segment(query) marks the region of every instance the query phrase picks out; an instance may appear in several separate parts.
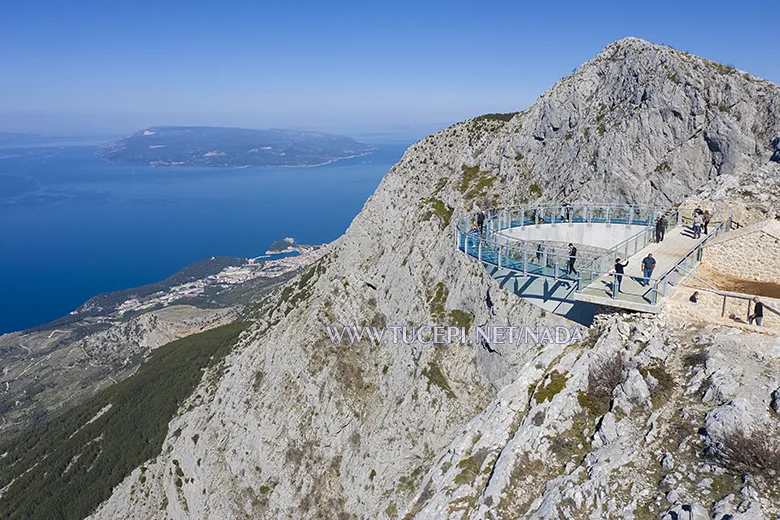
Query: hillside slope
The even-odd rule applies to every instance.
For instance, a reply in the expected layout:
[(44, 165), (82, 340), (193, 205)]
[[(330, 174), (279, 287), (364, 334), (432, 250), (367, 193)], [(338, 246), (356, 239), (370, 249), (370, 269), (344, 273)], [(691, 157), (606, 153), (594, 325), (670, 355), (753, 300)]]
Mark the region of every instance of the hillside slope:
[[(386, 344), (369, 341), (334, 346), (323, 327), (333, 324), (415, 325), (564, 323), (503, 290), (480, 265), (454, 252), (453, 222), (473, 207), (546, 200), (674, 203), (716, 183), (719, 175), (748, 176), (759, 167), (775, 178), (773, 139), (780, 134), (780, 89), (768, 82), (674, 50), (631, 38), (613, 43), (573, 75), (558, 82), (529, 109), (517, 115), (488, 115), (457, 124), (413, 145), (387, 175), (346, 232), (320, 262), (285, 285), (257, 313), (249, 335), (226, 359), (223, 376), (205, 380), (172, 421), (160, 455), (117, 487), (92, 518), (620, 518), (654, 518), (668, 510), (717, 507), (722, 512), (751, 511), (754, 519), (777, 516), (777, 489), (763, 482), (761, 472), (743, 480), (740, 466), (727, 464), (718, 447), (738, 420), (771, 428), (771, 390), (779, 386), (777, 338), (704, 330), (698, 335), (661, 317), (637, 319), (620, 315), (601, 318), (584, 341), (576, 345)], [(756, 212), (778, 211), (771, 201)], [(726, 358), (741, 366), (738, 374), (731, 370)], [(700, 458), (706, 448), (714, 455), (712, 461)]]

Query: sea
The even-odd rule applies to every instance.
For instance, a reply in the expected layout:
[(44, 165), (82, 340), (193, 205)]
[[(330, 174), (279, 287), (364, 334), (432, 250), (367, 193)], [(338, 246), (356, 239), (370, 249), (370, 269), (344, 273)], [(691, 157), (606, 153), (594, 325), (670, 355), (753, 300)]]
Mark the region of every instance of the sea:
[(105, 162), (95, 155), (96, 143), (75, 142), (50, 143), (0, 148), (0, 333), (25, 329), (66, 315), (94, 295), (163, 280), (186, 265), (213, 256), (256, 257), (264, 254), (272, 242), (289, 236), (299, 243), (327, 243), (341, 236), (392, 165), (398, 161), (410, 143), (372, 143), (378, 150), (368, 155), (311, 168), (229, 168), (159, 167)]

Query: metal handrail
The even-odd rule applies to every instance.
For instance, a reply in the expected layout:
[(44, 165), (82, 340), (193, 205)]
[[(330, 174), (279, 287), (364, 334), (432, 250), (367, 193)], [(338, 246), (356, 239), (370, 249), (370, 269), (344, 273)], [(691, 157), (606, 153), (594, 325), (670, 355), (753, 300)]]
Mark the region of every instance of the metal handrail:
[[(681, 267), (679, 269), (684, 276), (691, 276), (697, 280), (705, 284), (709, 288), (696, 288), (704, 291), (711, 292), (724, 297), (724, 302), (721, 317), (725, 314), (726, 302), (726, 298), (731, 298), (751, 301), (756, 296), (742, 293), (734, 293), (718, 289), (689, 270), (686, 270)], [(776, 315), (780, 316), (780, 311), (774, 308), (766, 302), (762, 302), (765, 308)], [(750, 312), (750, 305), (748, 308), (748, 315)]]
[[(611, 265), (607, 257), (620, 255), (628, 258), (653, 241), (654, 224), (659, 216), (667, 216), (670, 228), (683, 223), (685, 208), (673, 208), (665, 209), (655, 206), (639, 206), (624, 204), (589, 204), (561, 205), (532, 205), (513, 208), (491, 208), (482, 212), (485, 216), (482, 233), (475, 233), (470, 230), (478, 213), (469, 213), (460, 218), (456, 225), (457, 248), (484, 263), (492, 264), (528, 275), (576, 281), (578, 291), (600, 277), (614, 272), (606, 266)], [(573, 277), (568, 275), (567, 265), (570, 258), (563, 241), (523, 240), (501, 232), (506, 229), (544, 224), (573, 223), (588, 223), (592, 222), (642, 225), (644, 229), (607, 250), (583, 245), (577, 256), (577, 276)], [(674, 266), (659, 277), (642, 278), (651, 286), (642, 296), (655, 305), (658, 301), (660, 289), (662, 298), (666, 296), (668, 287), (677, 284), (670, 282), (669, 277), (672, 273), (677, 274), (677, 268), (690, 260), (692, 255), (699, 253), (705, 244), (715, 236), (730, 229), (731, 221), (730, 216), (718, 224), (703, 241), (696, 244), (677, 261)], [(613, 298), (620, 297), (613, 293)]]

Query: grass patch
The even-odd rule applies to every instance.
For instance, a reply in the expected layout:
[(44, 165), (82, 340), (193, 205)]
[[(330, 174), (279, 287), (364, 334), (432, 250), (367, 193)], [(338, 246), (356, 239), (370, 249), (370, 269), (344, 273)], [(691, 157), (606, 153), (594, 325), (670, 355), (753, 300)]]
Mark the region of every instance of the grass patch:
[(474, 321), (474, 315), (468, 312), (457, 309), (449, 311), (449, 315), (453, 326), (461, 328), (464, 328), (468, 331), (471, 327)]
[(669, 397), (674, 389), (675, 383), (673, 376), (666, 370), (665, 366), (657, 361), (648, 367), (642, 367), (638, 370), (649, 384), (651, 396), (654, 405), (659, 405), (666, 401)]
[(478, 166), (469, 167), (464, 164), (462, 167), (463, 175), (461, 182), (458, 186), (458, 190), (464, 195), (464, 200), (467, 201), (484, 195), (487, 190), (493, 185), (496, 179), (491, 172), (481, 171)]
[(455, 394), (452, 390), (446, 377), (436, 362), (433, 361), (422, 371), (422, 375), (427, 378), (428, 382), (426, 390), (430, 392), (431, 385), (438, 386), (449, 398), (455, 398)]
[(423, 220), (430, 220), (434, 215), (438, 217), (442, 223), (444, 227), (448, 226), (454, 211), (455, 210), (440, 199), (434, 198), (430, 198), (422, 201), (423, 205), (429, 207), (423, 216)]
[(671, 167), (667, 161), (662, 161), (655, 169), (655, 171), (659, 173), (667, 173), (671, 171)]
[(529, 190), (530, 194), (537, 198), (542, 197), (543, 191), (541, 187), (538, 184), (534, 183), (529, 186)]
[[(227, 325), (169, 343), (153, 351), (133, 376), (103, 390), (93, 397), (54, 420), (28, 431), (0, 447), (0, 453), (8, 453), (0, 461), (0, 488), (10, 484), (0, 503), (0, 515), (4, 518), (82, 518), (88, 516), (134, 468), (160, 454), (170, 421), (201, 380), (204, 368), (216, 366), (229, 353), (248, 324)], [(86, 424), (110, 404), (110, 408), (91, 423)]]
[(454, 483), (458, 485), (470, 484), (474, 482), (480, 473), (480, 470), (488, 454), (488, 450), (483, 448), (476, 453), (462, 460), (458, 463), (457, 468), (461, 470), (455, 478)]
[(536, 402), (540, 404), (546, 401), (552, 401), (555, 395), (561, 392), (565, 386), (568, 379), (566, 375), (559, 373), (556, 369), (549, 374), (547, 382), (545, 386), (536, 390), (535, 395)]

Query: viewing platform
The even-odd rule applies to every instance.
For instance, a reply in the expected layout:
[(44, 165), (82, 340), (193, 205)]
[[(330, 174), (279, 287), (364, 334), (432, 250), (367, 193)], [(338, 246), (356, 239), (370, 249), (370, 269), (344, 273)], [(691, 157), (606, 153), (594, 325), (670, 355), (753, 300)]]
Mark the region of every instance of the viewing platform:
[[(483, 212), (484, 218), (480, 231), (478, 211), (463, 217), (456, 226), (457, 248), (484, 264), (505, 285), (512, 278), (515, 282), (515, 293), (564, 315), (579, 302), (645, 312), (658, 313), (664, 298), (674, 292), (681, 272), (689, 272), (701, 259), (703, 246), (712, 238), (730, 229), (731, 219), (713, 213), (707, 234), (694, 238), (692, 227), (693, 209), (628, 205), (589, 204), (585, 205), (555, 205), (489, 209)], [(619, 293), (615, 291), (614, 265), (617, 258), (628, 260)], [(643, 279), (642, 260), (651, 252), (657, 262), (650, 279)], [(662, 217), (667, 223), (664, 240), (656, 243), (656, 220)], [(569, 270), (569, 242), (577, 248), (573, 271)]]

